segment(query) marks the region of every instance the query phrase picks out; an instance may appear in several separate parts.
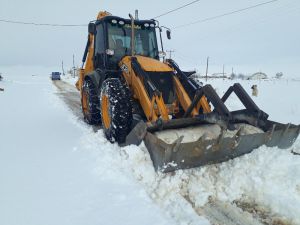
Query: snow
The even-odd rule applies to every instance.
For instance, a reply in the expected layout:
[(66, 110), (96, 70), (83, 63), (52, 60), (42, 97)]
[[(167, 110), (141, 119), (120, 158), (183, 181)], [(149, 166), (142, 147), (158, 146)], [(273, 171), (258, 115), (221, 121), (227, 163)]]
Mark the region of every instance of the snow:
[[(35, 76), (17, 71), (15, 74), (11, 72), (4, 73), (5, 80), (0, 83), (6, 90), (0, 94), (1, 109), (0, 117), (0, 224), (11, 225), (28, 224), (26, 225), (83, 224), (173, 224), (172, 219), (166, 217), (160, 209), (149, 197), (140, 185), (122, 172), (112, 158), (106, 161), (106, 151), (118, 151), (118, 146), (111, 146), (106, 142), (91, 149), (95, 140), (104, 140), (103, 136), (94, 133), (90, 127), (77, 120), (54, 93), (57, 92), (47, 74), (41, 73)], [(94, 155), (99, 152), (102, 157), (101, 161)], [(98, 170), (100, 163), (102, 163), (102, 171)]]
[[(220, 79), (208, 80), (216, 90), (218, 94), (222, 96), (229, 87), (231, 85), (234, 83), (240, 83), (247, 92), (251, 97), (252, 91), (252, 85), (256, 84), (258, 89), (258, 97), (252, 97), (255, 103), (264, 111), (269, 114), (269, 119), (272, 120), (279, 121), (282, 123), (287, 123), (291, 122), (296, 124), (300, 124), (300, 119), (299, 115), (300, 111), (300, 100), (296, 98), (300, 84), (297, 78), (292, 79), (279, 79), (257, 80), (252, 81), (244, 80), (226, 80)], [(243, 106), (235, 95), (232, 95), (226, 104), (230, 110), (235, 110), (243, 108)], [(201, 80), (205, 85), (205, 79)]]
[(61, 78), (62, 80), (70, 84), (75, 86), (76, 82), (77, 82), (78, 78), (77, 76), (74, 76), (70, 74), (64, 74), (66, 75), (62, 75)]
[(173, 130), (171, 130), (159, 131), (154, 134), (159, 138), (169, 144), (171, 144), (181, 137), (183, 137), (181, 143), (188, 143), (198, 141), (200, 137), (204, 135), (206, 140), (209, 139), (215, 139), (219, 136), (221, 132), (221, 128), (220, 126), (215, 124), (216, 125), (206, 125), (199, 127), (184, 128)]
[[(179, 138), (183, 139), (179, 142), (182, 143), (190, 143), (198, 141), (203, 136), (205, 140), (209, 140), (216, 139), (220, 136), (222, 131), (221, 126), (215, 124), (213, 125), (203, 125), (200, 127), (196, 127), (182, 128), (174, 130), (167, 130), (155, 132), (155, 135), (160, 139), (169, 144), (175, 143)], [(262, 133), (264, 132), (260, 129), (251, 125), (245, 124), (236, 124), (235, 127), (236, 129), (232, 131), (227, 129), (223, 131), (224, 133), (222, 134), (224, 138), (228, 137), (231, 138), (235, 136), (238, 132), (242, 135), (252, 134), (257, 133)]]
[[(300, 224), (300, 157), (292, 154), (290, 150), (300, 151), (300, 143), (299, 138), (291, 149), (285, 150), (263, 146), (249, 154), (221, 164), (164, 174), (154, 171), (150, 157), (144, 145), (120, 147), (107, 141), (101, 130), (96, 132), (73, 114), (56, 94), (57, 90), (53, 86), (46, 73), (39, 73), (38, 76), (23, 75), (19, 71), (3, 73), (5, 80), (0, 86), (5, 88), (5, 92), (0, 93), (1, 110), (0, 145), (0, 224), (12, 225), (23, 224), (148, 224), (210, 224), (202, 209), (211, 198), (230, 203), (238, 200), (259, 205), (266, 210), (270, 210), (272, 215), (287, 219), (292, 224)], [(291, 122), (299, 125), (300, 102), (296, 97), (300, 83), (295, 80), (278, 80), (254, 81), (239, 81), (251, 95), (251, 85), (258, 84), (259, 95), (253, 99), (262, 109), (270, 115), (270, 119), (286, 123)], [(221, 96), (234, 81), (218, 79), (209, 81)], [(228, 106), (232, 110), (242, 108), (236, 98), (229, 98)]]

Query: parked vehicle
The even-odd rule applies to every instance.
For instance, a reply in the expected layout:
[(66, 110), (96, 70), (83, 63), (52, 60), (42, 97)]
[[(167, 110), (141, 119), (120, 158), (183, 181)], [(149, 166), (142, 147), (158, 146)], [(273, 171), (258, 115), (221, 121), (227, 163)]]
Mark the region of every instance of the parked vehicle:
[(61, 77), (61, 73), (59, 72), (52, 72), (51, 77), (52, 80), (60, 80), (61, 79), (60, 75)]

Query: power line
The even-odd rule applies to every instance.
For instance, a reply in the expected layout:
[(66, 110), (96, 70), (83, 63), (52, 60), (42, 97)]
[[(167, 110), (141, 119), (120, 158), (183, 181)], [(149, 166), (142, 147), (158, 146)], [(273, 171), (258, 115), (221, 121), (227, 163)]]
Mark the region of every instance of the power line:
[[(0, 19), (0, 22), (16, 24), (28, 25), (41, 26), (45, 26), (62, 27), (73, 27), (88, 26), (85, 24), (60, 24), (42, 23), (28, 22), (18, 21), (2, 19)], [(201, 0), (195, 0), (191, 2), (179, 7), (172, 10), (166, 12), (162, 14), (155, 17), (153, 18), (155, 19), (169, 14), (191, 5), (200, 1)]]
[(193, 1), (184, 5), (174, 9), (166, 12), (155, 17), (153, 18), (156, 19), (163, 16), (167, 15), (171, 13), (179, 10), (195, 3), (200, 1), (201, 0), (197, 0)]
[(185, 27), (200, 23), (206, 22), (212, 20), (213, 20), (230, 15), (238, 13), (258, 7), (268, 4), (273, 3), (278, 1), (280, 0), (273, 0), (269, 1), (254, 5), (244, 8), (236, 10), (222, 14), (211, 17), (210, 17), (203, 19), (192, 22), (178, 26), (172, 28), (172, 29), (176, 29)]
[[(212, 20), (230, 15), (244, 11), (275, 2), (280, 0), (273, 0), (269, 1), (258, 4), (244, 8), (226, 13), (219, 15), (199, 20), (189, 23), (174, 27), (172, 28), (175, 29), (181, 28), (185, 27), (200, 23), (206, 22)], [(86, 24), (62, 24), (42, 23), (28, 22), (18, 21), (12, 20), (0, 19), (0, 22), (6, 23), (17, 24), (27, 25), (42, 26), (62, 27), (85, 27), (88, 25)], [(156, 18), (154, 19), (164, 16), (193, 4), (198, 2), (201, 0), (195, 0), (191, 2), (179, 7), (164, 13), (153, 18)]]
[(16, 24), (29, 25), (40, 26), (44, 26), (61, 27), (84, 27), (82, 26), (86, 27), (88, 25), (84, 24), (56, 24), (44, 23), (40, 23), (28, 22), (18, 21), (10, 20), (0, 19), (0, 22)]

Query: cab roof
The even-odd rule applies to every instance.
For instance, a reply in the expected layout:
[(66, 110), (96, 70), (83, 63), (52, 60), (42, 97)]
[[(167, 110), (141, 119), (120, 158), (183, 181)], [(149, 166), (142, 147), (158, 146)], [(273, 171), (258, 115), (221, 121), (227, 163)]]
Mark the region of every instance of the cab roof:
[[(96, 25), (100, 23), (101, 22), (105, 22), (115, 20), (120, 21), (124, 21), (124, 23), (129, 24), (131, 23), (131, 19), (125, 19), (120, 17), (114, 16), (106, 16), (104, 17), (99, 20), (94, 21)], [(146, 23), (150, 24), (154, 24), (155, 26), (155, 21), (153, 20), (136, 20), (133, 22), (137, 25), (142, 25)]]

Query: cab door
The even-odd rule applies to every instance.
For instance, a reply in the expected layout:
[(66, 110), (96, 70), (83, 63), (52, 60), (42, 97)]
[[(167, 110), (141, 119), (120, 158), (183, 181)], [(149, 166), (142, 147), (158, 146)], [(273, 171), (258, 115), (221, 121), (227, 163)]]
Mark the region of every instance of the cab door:
[(94, 61), (95, 69), (100, 68), (100, 69), (104, 69), (106, 66), (106, 55), (105, 40), (105, 36), (103, 23), (99, 23), (96, 27), (96, 38), (94, 39), (95, 43), (94, 42), (95, 48)]

